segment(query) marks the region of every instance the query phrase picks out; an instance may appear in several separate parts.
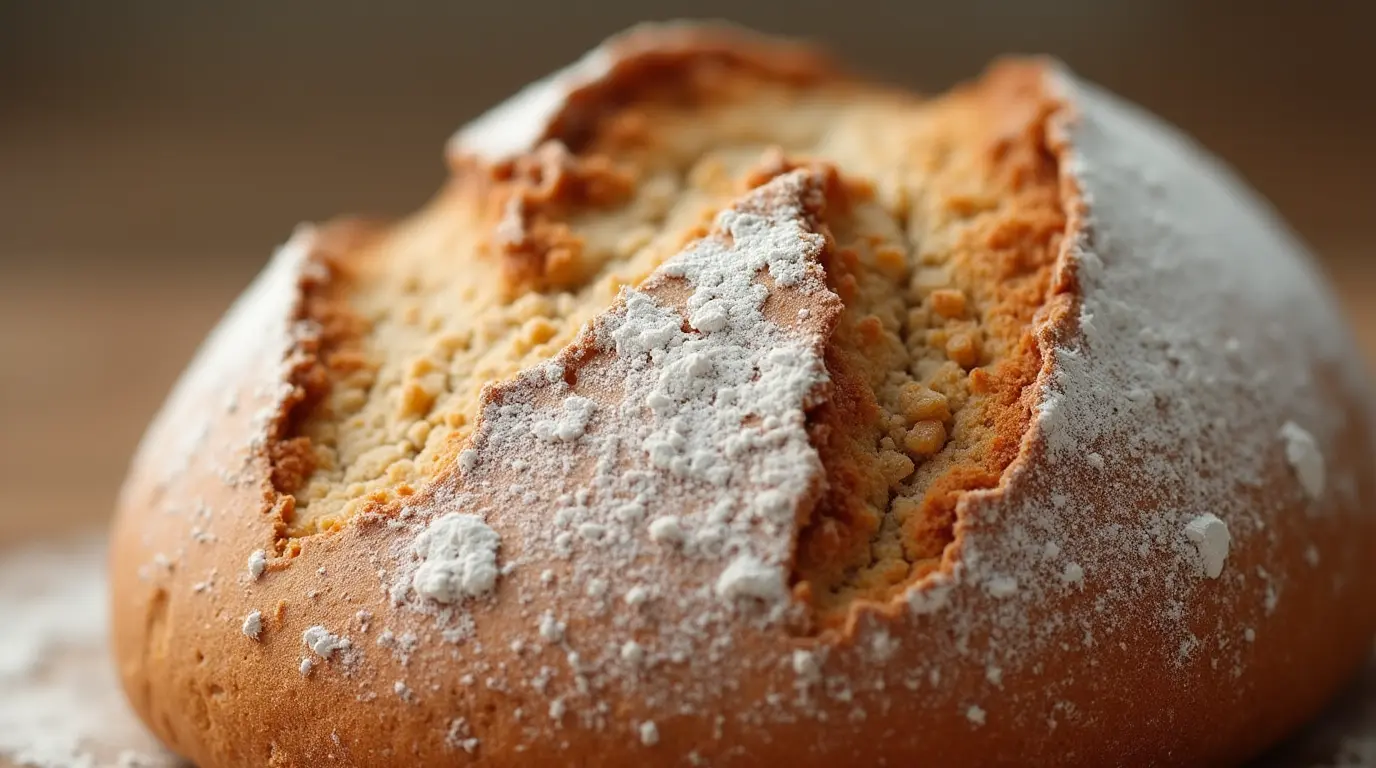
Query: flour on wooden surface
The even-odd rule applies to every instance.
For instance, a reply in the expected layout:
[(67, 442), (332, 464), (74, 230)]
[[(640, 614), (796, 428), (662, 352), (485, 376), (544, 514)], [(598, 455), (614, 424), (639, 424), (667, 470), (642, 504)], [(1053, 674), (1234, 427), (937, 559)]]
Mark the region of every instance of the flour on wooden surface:
[(130, 766), (169, 768), (179, 765), (139, 724), (125, 702), (114, 674), (106, 632), (108, 599), (103, 540), (94, 537), (0, 551), (0, 615), (5, 619), (0, 634), (0, 762), (39, 768), (98, 768)]

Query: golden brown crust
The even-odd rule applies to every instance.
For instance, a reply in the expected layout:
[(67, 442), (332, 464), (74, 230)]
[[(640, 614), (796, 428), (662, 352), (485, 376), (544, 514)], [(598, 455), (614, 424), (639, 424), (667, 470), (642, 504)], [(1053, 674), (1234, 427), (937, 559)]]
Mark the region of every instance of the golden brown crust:
[(577, 268), (579, 241), (564, 222), (571, 211), (624, 201), (634, 180), (633, 171), (610, 164), (608, 155), (613, 149), (654, 144), (643, 108), (666, 104), (682, 110), (747, 98), (760, 82), (802, 87), (847, 81), (833, 63), (815, 48), (758, 37), (743, 30), (670, 26), (633, 30), (608, 42), (598, 52), (598, 60), (582, 62), (586, 77), (575, 68), (547, 87), (561, 89), (557, 109), (537, 117), (542, 129), (531, 135), (525, 148), (509, 155), (485, 156), (481, 137), (460, 135), (451, 158), (460, 182), (478, 187), (474, 194), (487, 202), (487, 220), (494, 223), (494, 236), (489, 245), (503, 260), (507, 291), (513, 295), (522, 291), (567, 288), (586, 278)]
[(605, 156), (574, 156), (560, 143), (545, 143), (533, 153), (498, 163), (487, 170), (488, 180), (479, 194), (490, 203), (487, 219), (496, 223), (486, 246), (496, 252), (503, 263), (504, 291), (514, 296), (526, 291), (544, 291), (572, 287), (588, 277), (578, 267), (582, 242), (565, 223), (572, 211), (611, 205), (626, 200), (635, 181), (631, 172), (614, 167)]
[[(303, 441), (329, 387), (372, 365), (366, 320), (340, 299), (371, 274), (374, 241), (427, 237), (418, 224), (357, 236), (345, 225), (300, 233), (225, 320), (153, 424), (127, 479), (111, 549), (114, 637), (120, 674), (137, 712), (168, 745), (204, 766), (777, 764), (832, 765), (838, 761), (976, 765), (1224, 764), (1249, 756), (1306, 717), (1366, 653), (1376, 620), (1366, 598), (1376, 583), (1366, 555), (1376, 538), (1369, 397), (1323, 295), (1286, 241), (1208, 159), (1042, 63), (1007, 65), (951, 99), (936, 127), (896, 154), (938, 179), (943, 156), (964, 153), (937, 196), (900, 207), (911, 229), (947, 215), (969, 227), (928, 226), (932, 252), (963, 253), (960, 294), (921, 290), (921, 345), (938, 339), (972, 396), (964, 405), (913, 400), (922, 422), (949, 424), (956, 463), (935, 468), (904, 534), (923, 564), (817, 623), (808, 619), (809, 585), (773, 604), (770, 568), (726, 585), (752, 598), (738, 604), (722, 591), (724, 560), (646, 539), (644, 523), (577, 494), (639, 477), (658, 484), (652, 512), (704, 531), (720, 495), (748, 504), (769, 489), (761, 472), (717, 490), (656, 468), (632, 449), (601, 465), (607, 425), (659, 426), (648, 412), (618, 423), (619, 394), (659, 368), (630, 368), (611, 339), (636, 295), (683, 321), (654, 331), (693, 339), (695, 282), (683, 255), (604, 310), (563, 351), (486, 391), (479, 419), (425, 487), (369, 504), (334, 532), (283, 539), (311, 454)], [(683, 226), (677, 237), (717, 260), (763, 256), (743, 249), (763, 230), (781, 237), (766, 251), (797, 249), (798, 279), (761, 269), (763, 336), (739, 342), (760, 366), (764, 341), (827, 370), (789, 411), (807, 415), (816, 462), (769, 464), (777, 446), (738, 459), (792, 472), (784, 511), (801, 530), (822, 509), (850, 533), (872, 534), (837, 489), (871, 484), (888, 499), (889, 480), (857, 477), (836, 454), (882, 411), (867, 359), (836, 341), (887, 338), (893, 318), (853, 315), (887, 257), (869, 253), (862, 220), (903, 196), (826, 165), (779, 154), (737, 180), (755, 191), (719, 206), (748, 223)], [(599, 161), (598, 136), (646, 136), (614, 129), (642, 84), (684, 72), (684, 50), (704, 49), (715, 87), (766, 72), (792, 87), (816, 82), (812, 63), (711, 32), (649, 32), (611, 47), (611, 66), (572, 87), (577, 109), (538, 114), (512, 133), (569, 139), (552, 186), (531, 143), (509, 158), (461, 160), (455, 189), (431, 211), (454, 229), (494, 228), (496, 212), (473, 203), (476, 177), (509, 185), (505, 200), (531, 198), (539, 211), (522, 224), (541, 245), (520, 259), (513, 286), (557, 285), (558, 223), (573, 213), (615, 205), (646, 169)], [(417, 535), (448, 512), (479, 515), (500, 540), (493, 590), (457, 604), (425, 602), (410, 578)], [(738, 546), (785, 567), (798, 535), (765, 515), (738, 533)], [(1234, 540), (1216, 580), (1185, 530), (1207, 511), (1225, 520)], [(522, 428), (577, 396), (596, 402), (596, 415), (558, 444)], [(978, 311), (983, 347), (951, 340)], [(1140, 208), (1164, 200), (1216, 207), (1203, 215), (1163, 205), (1159, 215)], [(1319, 454), (1328, 484), (1299, 474)], [(1201, 313), (1204, 277), (1221, 306)], [(880, 115), (915, 119), (908, 106), (894, 101)], [(255, 610), (262, 628), (252, 639), (240, 629)], [(1263, 328), (1279, 306), (1291, 325)], [(915, 454), (939, 442), (919, 431)], [(1273, 269), (1275, 286), (1248, 270)]]
[[(763, 36), (727, 25), (646, 24), (612, 38), (575, 65), (536, 84), (509, 106), (525, 107), (520, 124), (482, 119), (455, 136), (450, 157), (461, 166), (474, 155), (496, 159), (533, 150), (545, 141), (556, 140), (576, 153), (588, 143), (633, 141), (646, 138), (640, 114), (629, 107), (649, 101), (687, 106), (720, 102), (749, 89), (751, 82), (766, 81), (804, 86), (848, 80), (832, 59), (815, 47)], [(487, 136), (492, 132), (517, 135), (518, 140), (508, 147), (509, 138)]]

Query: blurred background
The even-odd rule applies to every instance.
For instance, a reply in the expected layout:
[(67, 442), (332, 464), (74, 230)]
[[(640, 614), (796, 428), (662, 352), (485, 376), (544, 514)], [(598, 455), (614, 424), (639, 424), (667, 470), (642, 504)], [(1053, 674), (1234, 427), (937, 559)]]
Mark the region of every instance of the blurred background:
[(1376, 6), (1368, 2), (1159, 2), (935, 0), (646, 3), (629, 0), (365, 3), (353, 0), (219, 3), (161, 0), (109, 3), (0, 1), (0, 489), (0, 542), (104, 518), (139, 433), (200, 338), (295, 223), (347, 212), (402, 214), (423, 202), (443, 178), (442, 143), (453, 129), (529, 80), (570, 61), (601, 38), (642, 18), (727, 17), (768, 31), (817, 37), (865, 72), (931, 92), (974, 75), (993, 57), (1006, 52), (1046, 52), (1182, 126), (1235, 166), (1277, 206), (1321, 256), (1371, 347), (1376, 350), (1376, 309), (1364, 305), (1376, 284), (1376, 91), (1371, 39)]

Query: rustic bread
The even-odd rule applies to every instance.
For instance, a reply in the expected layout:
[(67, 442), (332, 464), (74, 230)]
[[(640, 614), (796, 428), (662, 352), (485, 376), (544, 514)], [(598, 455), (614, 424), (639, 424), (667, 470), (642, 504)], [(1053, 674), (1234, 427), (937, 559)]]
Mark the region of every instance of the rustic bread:
[(1039, 764), (1219, 764), (1250, 757), (1312, 714), (1363, 659), (1376, 626), (1371, 401), (1356, 351), (1301, 246), (1228, 171), (1172, 130), (1045, 61), (1006, 61), (978, 82), (931, 101), (848, 77), (813, 50), (727, 28), (673, 25), (633, 29), (477, 121), (450, 141), (451, 181), (426, 209), (397, 224), (342, 222), (300, 229), (214, 332), (149, 431), (124, 487), (111, 555), (117, 663), (133, 706), (163, 741), (202, 766)]

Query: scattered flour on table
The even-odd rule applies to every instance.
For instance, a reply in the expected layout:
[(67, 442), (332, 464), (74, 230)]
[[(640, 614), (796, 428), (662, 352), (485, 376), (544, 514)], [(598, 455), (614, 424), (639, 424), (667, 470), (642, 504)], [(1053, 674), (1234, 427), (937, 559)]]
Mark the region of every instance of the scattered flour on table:
[(41, 768), (170, 768), (179, 764), (146, 733), (128, 709), (114, 675), (106, 633), (108, 615), (103, 540), (95, 537), (0, 551), (0, 689), (0, 766), (14, 765)]

